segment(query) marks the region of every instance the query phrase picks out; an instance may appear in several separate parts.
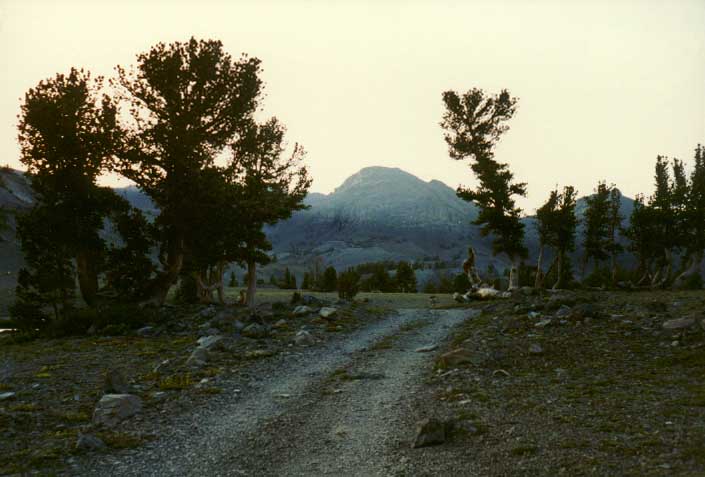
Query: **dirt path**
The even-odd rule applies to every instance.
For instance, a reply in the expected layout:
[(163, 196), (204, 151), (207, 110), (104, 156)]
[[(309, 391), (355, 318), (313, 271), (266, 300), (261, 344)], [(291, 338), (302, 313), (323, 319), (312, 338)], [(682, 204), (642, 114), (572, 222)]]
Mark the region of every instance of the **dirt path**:
[(227, 384), (222, 394), (215, 397), (209, 405), (176, 419), (168, 429), (162, 429), (158, 440), (138, 450), (85, 462), (77, 472), (81, 475), (207, 475), (211, 476), (250, 475), (391, 475), (399, 463), (392, 450), (399, 445), (407, 445), (412, 431), (405, 422), (405, 398), (413, 394), (422, 374), (432, 363), (432, 353), (415, 352), (418, 347), (438, 344), (449, 335), (452, 327), (474, 315), (473, 311), (447, 311), (406, 310), (357, 332), (343, 340), (300, 353), (286, 355)]

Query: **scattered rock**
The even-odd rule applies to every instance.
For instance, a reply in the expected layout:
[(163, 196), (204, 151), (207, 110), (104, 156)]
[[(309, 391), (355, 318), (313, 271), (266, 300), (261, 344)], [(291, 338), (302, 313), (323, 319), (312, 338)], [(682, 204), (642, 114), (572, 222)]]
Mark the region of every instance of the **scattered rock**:
[(316, 340), (308, 331), (304, 330), (300, 330), (300, 331), (296, 333), (294, 340), (295, 344), (301, 346), (307, 346), (315, 344)]
[(479, 433), (479, 428), (471, 421), (467, 419), (459, 419), (452, 423), (452, 428), (453, 432), (456, 432), (462, 434), (470, 435)]
[(441, 444), (446, 441), (446, 435), (445, 424), (439, 420), (427, 418), (417, 423), (416, 431), (412, 446), (413, 448), (417, 448)]
[(463, 364), (472, 363), (472, 357), (471, 353), (467, 350), (463, 348), (458, 348), (442, 355), (439, 361), (442, 366), (447, 367), (454, 367)]
[(429, 345), (422, 347), (416, 349), (415, 351), (419, 353), (430, 352), (431, 352), (437, 349), (439, 347), (438, 346), (434, 344), (435, 345)]
[(573, 307), (571, 311), (570, 316), (575, 319), (598, 318), (599, 316), (599, 311), (597, 306), (593, 304), (589, 303), (583, 303), (577, 305)]
[(529, 319), (536, 319), (541, 317), (541, 313), (539, 312), (533, 311), (529, 311), (527, 315)]
[(0, 393), (0, 401), (10, 400), (15, 398), (16, 397), (16, 393), (14, 392), (3, 392), (5, 393)]
[(301, 302), (303, 305), (314, 306), (320, 306), (322, 302), (317, 298), (315, 296), (309, 295), (305, 295), (301, 298)]
[(529, 353), (532, 354), (538, 355), (543, 353), (543, 349), (542, 348), (539, 344), (533, 343), (535, 344), (531, 344), (529, 348)]
[(689, 328), (696, 323), (695, 319), (686, 317), (687, 318), (682, 318), (669, 320), (663, 323), (663, 328), (669, 330), (677, 330)]
[(558, 318), (566, 318), (571, 315), (571, 308), (565, 305), (561, 305), (557, 311), (556, 310), (555, 317)]
[(319, 314), (320, 317), (326, 319), (333, 319), (334, 317), (337, 313), (337, 309), (332, 307), (324, 307), (320, 309)]
[(312, 312), (313, 311), (309, 306), (303, 305), (301, 305), (294, 308), (293, 313), (296, 316), (304, 316)]
[(242, 321), (238, 320), (237, 320), (233, 322), (233, 327), (236, 332), (241, 332), (246, 326)]
[(156, 391), (158, 392), (154, 392), (151, 397), (156, 402), (158, 402), (164, 400), (167, 396), (168, 395), (167, 392), (163, 391)]
[(286, 320), (282, 319), (278, 320), (273, 326), (273, 328), (278, 329), (284, 329), (288, 327)]
[(112, 369), (105, 372), (103, 391), (106, 394), (128, 394), (130, 391), (130, 387), (123, 372), (117, 369)]
[(265, 338), (267, 334), (267, 331), (265, 327), (261, 325), (256, 323), (252, 323), (244, 328), (242, 332), (243, 335), (250, 338), (257, 339)]
[(123, 420), (136, 414), (142, 410), (142, 402), (140, 398), (134, 395), (128, 394), (106, 394), (100, 400), (96, 406), (93, 415), (93, 424), (100, 426), (113, 427)]
[(452, 297), (454, 301), (458, 302), (459, 303), (465, 303), (466, 301), (464, 296), (457, 292), (455, 292)]
[(94, 450), (98, 450), (106, 447), (105, 443), (99, 438), (93, 435), (89, 434), (85, 434), (79, 433), (75, 446), (76, 449), (81, 450), (89, 451)]
[(542, 328), (547, 326), (551, 324), (553, 320), (549, 319), (545, 319), (538, 322), (533, 326), (537, 327)]

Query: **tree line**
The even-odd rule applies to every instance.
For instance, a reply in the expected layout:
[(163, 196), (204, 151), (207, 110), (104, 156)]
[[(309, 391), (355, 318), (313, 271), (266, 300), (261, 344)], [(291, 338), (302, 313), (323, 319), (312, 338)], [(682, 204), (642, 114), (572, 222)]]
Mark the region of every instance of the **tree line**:
[[(186, 42), (160, 43), (138, 56), (133, 67), (116, 66), (116, 76), (107, 81), (76, 68), (43, 81), (26, 93), (21, 104), (18, 128), (22, 162), (27, 168), (36, 200), (35, 208), (18, 219), (18, 233), (26, 263), (19, 275), (14, 314), (40, 316), (48, 306), (57, 318), (74, 306), (76, 282), (82, 299), (91, 307), (114, 300), (162, 304), (181, 276), (195, 281), (194, 292), (201, 301), (223, 300), (223, 272), (228, 263), (237, 262), (248, 268), (247, 303), (254, 304), (256, 266), (268, 263), (270, 246), (262, 227), (290, 217), (293, 211), (300, 210), (312, 180), (303, 162), (306, 151), (297, 143), (288, 149), (285, 141), (286, 127), (275, 117), (259, 122), (254, 118), (263, 98), (260, 60), (244, 55), (237, 59), (226, 53), (220, 41), (192, 39)], [(98, 184), (98, 177), (111, 172), (133, 182), (155, 205), (159, 214), (151, 221), (111, 189)], [(116, 244), (107, 242), (104, 231), (106, 222), (120, 237)]]
[[(699, 143), (695, 149), (692, 171), (687, 175), (684, 161), (657, 156), (655, 168), (655, 192), (651, 197), (637, 196), (628, 226), (623, 228), (620, 210), (621, 194), (616, 186), (600, 182), (592, 195), (587, 197), (582, 226), (582, 276), (591, 262), (598, 271), (606, 267), (609, 271), (600, 280), (602, 286), (616, 286), (618, 281), (618, 255), (624, 251), (623, 239), (628, 240), (628, 249), (639, 259), (635, 286), (662, 287), (668, 286), (702, 288), (702, 279), (699, 270), (705, 251), (705, 149)], [(441, 122), (450, 157), (455, 160), (469, 160), (471, 169), (478, 182), (476, 189), (458, 187), (457, 196), (478, 205), (479, 213), (474, 223), (480, 226), (483, 236), (493, 235), (493, 255), (504, 254), (512, 263), (509, 288), (518, 287), (519, 263), (528, 256), (524, 242), (524, 224), (520, 221), (522, 210), (516, 206), (515, 197), (526, 197), (526, 183), (516, 181), (507, 164), (496, 161), (494, 151), (499, 139), (509, 129), (508, 122), (516, 113), (517, 101), (506, 89), (493, 96), (476, 87), (462, 94), (447, 90), (442, 96), (445, 109)], [(577, 192), (571, 185), (552, 191), (547, 200), (536, 212), (536, 224), (540, 245), (533, 286), (560, 288), (573, 279), (569, 254), (575, 251), (578, 220), (576, 216)], [(551, 249), (555, 258), (544, 273), (544, 249)]]

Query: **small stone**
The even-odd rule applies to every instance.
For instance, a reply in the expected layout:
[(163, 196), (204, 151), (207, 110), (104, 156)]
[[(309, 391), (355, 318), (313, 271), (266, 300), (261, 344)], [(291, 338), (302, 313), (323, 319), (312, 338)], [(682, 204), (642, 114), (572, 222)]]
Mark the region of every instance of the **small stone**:
[(294, 308), (293, 313), (296, 316), (304, 316), (312, 312), (313, 311), (309, 306), (303, 305), (301, 305)]
[(186, 362), (187, 365), (193, 367), (199, 367), (203, 366), (207, 363), (209, 358), (209, 354), (208, 350), (199, 346), (192, 353), (189, 357)]
[(531, 344), (529, 348), (529, 353), (538, 355), (543, 353), (543, 351), (542, 347), (538, 344), (534, 343), (535, 344)]
[(320, 309), (319, 314), (320, 317), (326, 319), (332, 319), (337, 313), (337, 309), (332, 307), (324, 307)]
[(238, 320), (237, 320), (233, 322), (233, 327), (236, 332), (241, 332), (246, 326), (242, 321)]
[(561, 305), (559, 309), (556, 311), (555, 316), (558, 318), (565, 318), (571, 315), (571, 308), (565, 305)]
[(88, 451), (101, 449), (107, 446), (105, 444), (100, 438), (90, 434), (85, 434), (79, 433), (75, 446), (76, 449), (80, 450), (84, 450)]
[(538, 322), (533, 326), (537, 327), (542, 328), (547, 326), (552, 323), (552, 320), (550, 319), (545, 319)]
[(5, 393), (0, 393), (0, 401), (10, 400), (15, 398), (16, 397), (16, 393), (14, 392), (3, 392)]
[(267, 334), (266, 330), (263, 326), (256, 323), (252, 323), (242, 330), (242, 334), (247, 337), (257, 339), (265, 338)]
[(208, 335), (210, 336), (205, 336), (198, 339), (197, 343), (199, 344), (199, 347), (205, 349), (209, 351), (215, 349), (222, 348), (223, 342), (224, 337), (220, 335)]
[(140, 398), (134, 395), (128, 394), (106, 394), (100, 400), (96, 406), (93, 415), (93, 423), (98, 426), (113, 427), (123, 420), (136, 414), (142, 410), (142, 402)]
[(136, 333), (137, 335), (145, 337), (147, 336), (151, 336), (155, 334), (155, 328), (151, 326), (146, 326), (137, 330)]
[(303, 346), (307, 346), (315, 344), (316, 340), (308, 331), (302, 330), (295, 335), (294, 341), (296, 345)]
[(417, 423), (416, 431), (412, 446), (414, 448), (418, 448), (427, 446), (436, 445), (444, 443), (446, 439), (445, 424), (439, 420), (427, 418)]
[(529, 319), (536, 319), (540, 317), (541, 315), (541, 313), (534, 311), (529, 311), (527, 315)]
[(286, 320), (282, 319), (279, 320), (272, 326), (276, 329), (284, 329), (288, 327)]
[(167, 396), (167, 392), (161, 391), (157, 391), (152, 394), (152, 399), (156, 402), (158, 402), (164, 400)]
[(418, 348), (414, 351), (420, 353), (431, 352), (437, 349), (439, 347), (438, 346), (434, 344), (435, 345), (429, 345)]
[(676, 330), (689, 328), (695, 324), (695, 319), (685, 317), (687, 318), (682, 318), (669, 320), (663, 323), (663, 328), (669, 330)]

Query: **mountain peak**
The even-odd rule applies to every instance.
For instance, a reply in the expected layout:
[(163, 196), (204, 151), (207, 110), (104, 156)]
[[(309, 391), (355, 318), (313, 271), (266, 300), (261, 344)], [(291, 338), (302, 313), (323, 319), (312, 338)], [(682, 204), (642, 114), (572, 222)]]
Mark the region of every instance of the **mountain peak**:
[(424, 183), (419, 178), (399, 168), (395, 168), (378, 166), (364, 167), (356, 173), (347, 178), (339, 187), (335, 189), (334, 193), (338, 193), (348, 191), (360, 187), (378, 187), (384, 184), (410, 184)]

